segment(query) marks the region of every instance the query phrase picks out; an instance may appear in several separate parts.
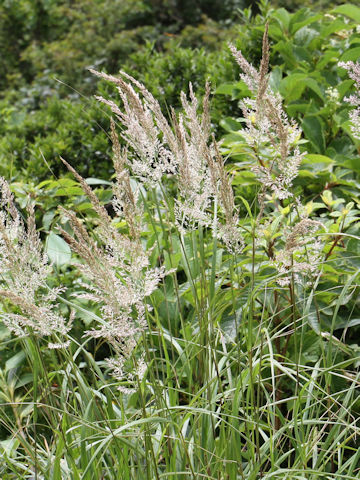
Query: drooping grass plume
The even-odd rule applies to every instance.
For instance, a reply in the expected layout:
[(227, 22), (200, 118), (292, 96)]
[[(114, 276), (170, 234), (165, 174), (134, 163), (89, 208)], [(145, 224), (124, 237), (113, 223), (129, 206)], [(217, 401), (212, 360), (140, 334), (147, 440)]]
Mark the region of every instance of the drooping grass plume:
[(146, 314), (147, 307), (146, 298), (156, 289), (158, 284), (167, 273), (163, 266), (151, 268), (149, 264), (149, 252), (144, 249), (141, 242), (141, 222), (135, 220), (138, 213), (135, 198), (122, 163), (125, 152), (120, 152), (114, 131), (113, 134), (117, 180), (114, 186), (114, 209), (118, 216), (124, 215), (129, 222), (130, 236), (119, 233), (108, 213), (82, 177), (63, 159), (64, 163), (80, 183), (98, 216), (98, 227), (96, 231), (96, 240), (91, 236), (82, 222), (72, 211), (64, 210), (73, 231), (71, 235), (62, 228), (60, 231), (68, 243), (81, 260), (78, 267), (86, 281), (82, 284), (88, 293), (77, 296), (98, 304), (101, 311), (101, 324), (86, 333), (92, 337), (105, 339), (114, 349), (114, 357), (108, 359), (108, 364), (119, 380), (135, 381), (144, 374), (144, 362), (140, 359), (135, 367), (130, 363), (124, 371), (125, 363), (130, 359), (141, 333), (147, 327)]
[(297, 176), (299, 166), (306, 152), (301, 152), (297, 143), (301, 136), (301, 131), (296, 123), (288, 118), (282, 106), (282, 100), (279, 94), (272, 91), (268, 83), (269, 44), (266, 26), (263, 41), (263, 54), (259, 71), (254, 68), (232, 44), (230, 49), (236, 61), (242, 70), (240, 77), (246, 84), (256, 98), (247, 98), (242, 101), (242, 109), (246, 122), (246, 129), (242, 133), (248, 144), (253, 150), (257, 163), (252, 167), (264, 189), (269, 190), (279, 199), (285, 199), (292, 196), (291, 189), (293, 179)]
[(177, 115), (172, 111), (172, 124), (169, 123), (161, 111), (159, 104), (144, 86), (129, 75), (123, 72), (117, 77), (91, 70), (96, 75), (116, 85), (123, 105), (122, 109), (112, 101), (97, 97), (102, 102), (109, 106), (123, 126), (122, 137), (128, 146), (127, 156), (129, 169), (144, 185), (155, 186), (161, 183), (162, 179), (169, 175), (175, 178), (177, 190), (174, 212), (178, 229), (184, 232), (202, 226), (214, 228), (214, 219), (212, 214), (215, 198), (224, 215), (224, 221), (216, 220), (221, 223), (216, 235), (222, 237), (229, 249), (238, 249), (242, 241), (241, 232), (238, 227), (238, 220), (231, 186), (223, 165), (224, 161), (221, 157), (218, 146), (211, 132), (211, 126), (209, 106), (210, 84), (206, 85), (204, 98), (202, 104), (202, 113), (199, 113), (199, 103), (195, 95), (191, 83), (189, 87), (189, 100), (183, 91), (181, 97), (182, 111)]
[[(19, 313), (11, 312), (3, 313), (2, 318), (6, 326), (17, 335), (24, 336), (31, 334), (42, 336), (50, 336), (54, 334), (65, 336), (70, 329), (70, 324), (58, 311), (58, 305), (54, 302), (63, 288), (49, 288), (47, 281), (52, 272), (52, 267), (48, 264), (48, 256), (44, 253), (41, 240), (36, 228), (35, 218), (33, 206), (29, 204), (27, 209), (28, 217), (26, 226), (15, 206), (13, 196), (6, 181), (1, 177), (0, 182), (1, 193), (0, 234), (1, 290), (0, 295), (3, 299), (8, 301), (18, 309)], [(65, 344), (49, 343), (49, 347), (55, 348), (67, 345), (67, 340)]]

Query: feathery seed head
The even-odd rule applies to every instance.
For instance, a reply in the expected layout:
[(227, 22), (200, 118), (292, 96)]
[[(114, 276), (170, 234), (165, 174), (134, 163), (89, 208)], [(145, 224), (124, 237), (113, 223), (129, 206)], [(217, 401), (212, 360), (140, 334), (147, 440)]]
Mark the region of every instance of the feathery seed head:
[[(183, 232), (202, 226), (213, 226), (211, 207), (216, 197), (220, 198), (218, 203), (225, 215), (225, 223), (223, 228), (228, 230), (226, 244), (229, 245), (229, 239), (235, 236), (236, 212), (233, 203), (233, 196), (231, 186), (222, 167), (212, 168), (216, 164), (223, 163), (215, 141), (211, 136), (209, 107), (210, 83), (206, 83), (201, 114), (200, 107), (190, 82), (189, 87), (189, 97), (182, 91), (180, 97), (183, 110), (178, 116), (172, 109), (172, 125), (170, 125), (162, 113), (159, 104), (145, 87), (128, 74), (121, 72), (118, 78), (106, 74), (92, 71), (97, 75), (116, 84), (123, 104), (122, 110), (111, 101), (100, 98), (98, 99), (110, 107), (125, 128), (122, 135), (129, 149), (122, 154), (112, 126), (112, 135), (116, 169), (118, 178), (116, 184), (121, 186), (115, 192), (117, 199), (114, 207), (128, 216), (129, 229), (133, 231), (130, 215), (134, 218), (135, 206), (131, 199), (128, 174), (123, 165), (128, 164), (129, 169), (144, 185), (154, 186), (161, 181), (165, 174), (176, 178), (178, 190), (174, 212), (178, 229)], [(126, 194), (129, 198), (128, 213), (126, 213), (123, 203)], [(240, 238), (233, 240), (238, 246)]]
[(322, 256), (323, 245), (315, 235), (315, 232), (324, 226), (320, 222), (306, 218), (302, 218), (288, 233), (285, 238), (285, 247), (275, 256), (274, 263), (279, 273), (283, 275), (278, 281), (281, 286), (285, 286), (289, 284), (291, 279), (290, 273), (294, 274), (295, 279), (298, 283), (301, 277), (312, 278), (318, 271)]
[[(8, 301), (22, 313), (4, 313), (2, 317), (5, 324), (14, 334), (21, 336), (29, 335), (30, 331), (39, 336), (50, 336), (54, 333), (64, 335), (70, 330), (70, 325), (56, 310), (57, 306), (54, 302), (56, 298), (63, 290), (62, 288), (48, 288), (47, 279), (51, 272), (51, 267), (48, 263), (47, 255), (43, 252), (41, 241), (36, 229), (34, 209), (31, 204), (27, 207), (28, 214), (27, 227), (23, 222), (17, 210), (8, 183), (0, 177), (1, 198), (0, 203), (2, 209), (0, 213), (0, 259), (2, 270), (2, 278), (0, 294), (1, 298)], [(52, 348), (60, 347), (64, 344), (51, 344)]]
[(301, 136), (301, 131), (295, 122), (290, 121), (283, 109), (281, 97), (272, 91), (268, 83), (269, 46), (267, 33), (268, 29), (266, 24), (263, 40), (263, 54), (260, 67), (258, 71), (246, 61), (241, 52), (231, 45), (230, 48), (237, 62), (243, 71), (240, 76), (254, 95), (255, 99), (246, 98), (242, 102), (242, 108), (246, 123), (246, 129), (243, 133), (248, 143), (253, 149), (256, 155), (258, 163), (252, 168), (265, 189), (271, 189), (278, 199), (284, 199), (292, 196), (290, 189), (293, 180), (297, 175), (300, 163), (306, 153), (300, 153), (297, 143)]

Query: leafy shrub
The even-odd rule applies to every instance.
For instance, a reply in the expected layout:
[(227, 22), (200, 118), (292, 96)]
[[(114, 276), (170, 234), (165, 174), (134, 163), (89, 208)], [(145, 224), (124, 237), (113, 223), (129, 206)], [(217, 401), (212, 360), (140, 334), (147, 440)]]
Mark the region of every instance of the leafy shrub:
[[(8, 107), (6, 102), (2, 102), (2, 112), (3, 122), (1, 128), (0, 155), (3, 160), (2, 173), (12, 175), (15, 180), (46, 178), (50, 175), (58, 176), (60, 170), (59, 156), (65, 157), (72, 161), (86, 176), (94, 176), (100, 174), (109, 175), (109, 154), (108, 143), (105, 131), (108, 124), (93, 101), (88, 101), (86, 105), (69, 101), (64, 101), (54, 97), (50, 97), (40, 110), (33, 110), (29, 113), (26, 108), (20, 109)], [(99, 163), (95, 166), (91, 166), (96, 158)]]
[[(96, 90), (95, 78), (87, 72), (88, 67), (104, 68), (110, 73), (116, 73), (121, 66), (131, 72), (135, 69), (148, 78), (152, 78), (153, 87), (158, 93), (162, 85), (166, 86), (167, 101), (177, 106), (178, 102), (174, 92), (186, 88), (190, 79), (199, 84), (203, 85), (216, 56), (207, 57), (208, 50), (219, 50), (221, 43), (229, 36), (228, 29), (200, 15), (205, 5), (198, 5), (199, 18), (191, 17), (191, 36), (189, 30), (180, 33), (188, 18), (188, 12), (179, 24), (161, 24), (149, 2), (99, 1), (78, 0), (74, 2), (31, 2), (23, 0), (16, 9), (12, 2), (5, 2), (0, 8), (0, 43), (9, 56), (2, 56), (4, 76), (0, 87), (2, 91), (2, 110), (5, 120), (1, 126), (0, 171), (7, 176), (15, 174), (25, 180), (44, 180), (49, 173), (48, 164), (56, 176), (62, 168), (58, 158), (60, 154), (74, 163), (84, 176), (107, 175), (111, 166), (106, 146), (106, 136), (101, 129), (108, 130), (108, 126), (89, 101), (82, 101)], [(200, 41), (204, 47), (194, 51), (189, 48)], [(91, 170), (90, 162), (95, 158), (97, 162), (96, 171)], [(159, 68), (164, 73), (159, 77)], [(197, 22), (202, 23), (197, 30)], [(220, 62), (219, 73), (223, 69)], [(62, 103), (58, 99), (68, 100)], [(184, 7), (179, 4), (176, 9)]]

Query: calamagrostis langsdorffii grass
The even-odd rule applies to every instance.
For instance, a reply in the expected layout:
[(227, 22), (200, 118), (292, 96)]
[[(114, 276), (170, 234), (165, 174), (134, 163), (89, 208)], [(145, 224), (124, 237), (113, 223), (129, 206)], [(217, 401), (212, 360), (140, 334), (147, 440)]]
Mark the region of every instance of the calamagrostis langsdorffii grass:
[[(1, 199), (0, 204), (1, 208), (0, 215), (0, 259), (2, 271), (0, 296), (3, 300), (7, 300), (16, 307), (19, 313), (2, 313), (2, 318), (6, 326), (14, 333), (19, 336), (25, 336), (31, 334), (39, 336), (49, 336), (56, 334), (61, 337), (66, 336), (71, 324), (59, 313), (57, 304), (55, 302), (57, 295), (64, 289), (60, 288), (50, 288), (47, 284), (47, 280), (52, 271), (52, 267), (48, 264), (48, 257), (43, 250), (42, 245), (36, 226), (33, 206), (29, 204), (27, 209), (28, 213), (27, 225), (25, 225), (14, 203), (13, 196), (7, 183), (4, 179), (0, 178)], [(61, 348), (69, 343), (65, 342), (48, 343), (50, 348)]]
[[(301, 276), (311, 278), (317, 273), (322, 257), (323, 244), (316, 238), (315, 233), (323, 225), (308, 218), (307, 210), (301, 206), (301, 199), (294, 197), (291, 187), (306, 152), (301, 152), (298, 144), (302, 133), (296, 122), (289, 120), (283, 108), (281, 96), (270, 88), (268, 75), (269, 57), (268, 26), (266, 26), (263, 38), (263, 53), (259, 70), (255, 69), (234, 46), (229, 45), (234, 57), (243, 72), (240, 76), (253, 94), (253, 98), (247, 98), (242, 101), (242, 109), (247, 127), (241, 132), (251, 149), (257, 163), (252, 168), (261, 184), (261, 189), (259, 194), (260, 212), (257, 219), (257, 244), (262, 243), (269, 257), (281, 275), (277, 282), (282, 286), (289, 285), (291, 273), (297, 281)], [(287, 198), (289, 202), (289, 218), (279, 213), (279, 207)], [(264, 218), (265, 198), (275, 214), (269, 214)], [(274, 230), (267, 239), (263, 232), (269, 233)]]
[(236, 61), (244, 73), (239, 76), (246, 84), (255, 98), (247, 98), (242, 101), (242, 109), (246, 122), (246, 128), (242, 133), (256, 158), (257, 164), (253, 166), (253, 170), (256, 174), (264, 189), (274, 193), (277, 199), (285, 199), (292, 196), (291, 188), (292, 182), (297, 175), (300, 164), (306, 152), (300, 153), (298, 142), (301, 136), (301, 131), (294, 121), (289, 120), (282, 106), (282, 100), (279, 94), (274, 92), (269, 85), (268, 69), (269, 61), (269, 47), (267, 31), (266, 27), (263, 39), (263, 54), (259, 70), (256, 70), (234, 46), (230, 44), (230, 49)]
[[(117, 77), (90, 70), (96, 75), (116, 85), (122, 102), (122, 109), (112, 101), (100, 97), (96, 97), (102, 102), (109, 106), (123, 126), (122, 137), (128, 146), (127, 164), (133, 174), (146, 186), (156, 186), (167, 176), (173, 176), (176, 181), (177, 192), (174, 211), (178, 230), (184, 233), (201, 225), (212, 228), (216, 236), (220, 237), (231, 251), (241, 251), (242, 239), (230, 181), (224, 167), (224, 160), (219, 153), (219, 149), (211, 132), (211, 125), (209, 107), (210, 85), (206, 83), (205, 94), (201, 108), (190, 83), (189, 98), (182, 91), (181, 96), (182, 111), (177, 115), (172, 109), (172, 120), (170, 124), (161, 111), (159, 103), (143, 85), (128, 74), (123, 72)], [(219, 219), (214, 213), (214, 206), (222, 211)]]
[(125, 364), (130, 358), (141, 334), (147, 326), (146, 311), (149, 307), (145, 299), (157, 288), (158, 284), (167, 273), (164, 267), (150, 268), (149, 263), (149, 252), (143, 247), (140, 236), (142, 227), (139, 208), (137, 204), (137, 194), (131, 190), (129, 175), (124, 167), (125, 151), (121, 151), (114, 129), (112, 133), (117, 181), (113, 186), (113, 203), (117, 219), (125, 217), (129, 228), (129, 235), (121, 234), (103, 205), (83, 178), (64, 160), (65, 164), (79, 182), (97, 214), (98, 225), (96, 229), (96, 240), (90, 235), (82, 222), (72, 211), (64, 210), (74, 234), (61, 230), (62, 234), (75, 253), (80, 257), (81, 261), (78, 266), (86, 281), (82, 284), (88, 293), (76, 296), (88, 299), (99, 305), (101, 312), (101, 323), (86, 333), (95, 338), (103, 338), (113, 347), (115, 355), (107, 361), (115, 376), (121, 380), (134, 381), (144, 373), (144, 362), (140, 354), (135, 366)]

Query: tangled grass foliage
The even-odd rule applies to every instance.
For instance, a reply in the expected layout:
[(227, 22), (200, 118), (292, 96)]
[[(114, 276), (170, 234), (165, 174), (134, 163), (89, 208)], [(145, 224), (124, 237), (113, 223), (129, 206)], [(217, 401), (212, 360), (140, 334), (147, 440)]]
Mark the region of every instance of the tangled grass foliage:
[[(358, 346), (349, 344), (344, 335), (335, 335), (338, 311), (355, 297), (359, 271), (341, 259), (341, 243), (347, 240), (344, 211), (340, 231), (334, 235), (327, 217), (318, 217), (312, 206), (294, 193), (293, 185), (306, 152), (301, 149), (301, 129), (286, 116), (280, 96), (270, 88), (268, 75), (269, 47), (266, 30), (263, 41), (263, 57), (258, 71), (233, 46), (229, 46), (242, 71), (241, 77), (253, 95), (241, 103), (244, 119), (243, 134), (259, 187), (252, 204), (234, 192), (231, 175), (211, 130), (209, 107), (210, 85), (200, 105), (190, 84), (188, 97), (181, 93), (182, 113), (171, 112), (171, 122), (161, 111), (159, 103), (144, 86), (123, 71), (116, 77), (97, 72), (92, 73), (116, 85), (122, 104), (98, 97), (116, 115), (111, 124), (115, 174), (112, 217), (85, 180), (63, 159), (91, 204), (96, 218), (93, 231), (71, 210), (61, 209), (65, 222), (59, 231), (76, 256), (80, 290), (69, 299), (61, 286), (56, 286), (36, 229), (33, 210), (30, 206), (27, 227), (21, 219), (6, 181), (1, 180), (0, 255), (3, 266), (1, 296), (4, 302), (3, 322), (19, 337), (34, 375), (24, 380), (14, 368), (0, 377), (4, 414), (0, 419), (9, 439), (1, 443), (0, 477), (6, 480), (18, 478), (56, 479), (211, 479), (226, 480), (287, 479), (359, 479), (358, 421), (359, 401)], [(92, 305), (90, 329), (79, 334), (79, 313), (84, 312), (84, 300)], [(359, 65), (345, 64), (348, 71), (359, 87)], [(358, 108), (351, 115), (355, 135), (359, 135)], [(116, 132), (116, 122), (121, 124), (122, 147)], [(46, 335), (55, 349), (43, 349)], [(357, 324), (349, 315), (347, 327)], [(357, 95), (348, 100), (358, 107)], [(331, 280), (338, 267), (337, 282)], [(324, 311), (331, 321), (323, 322)]]

